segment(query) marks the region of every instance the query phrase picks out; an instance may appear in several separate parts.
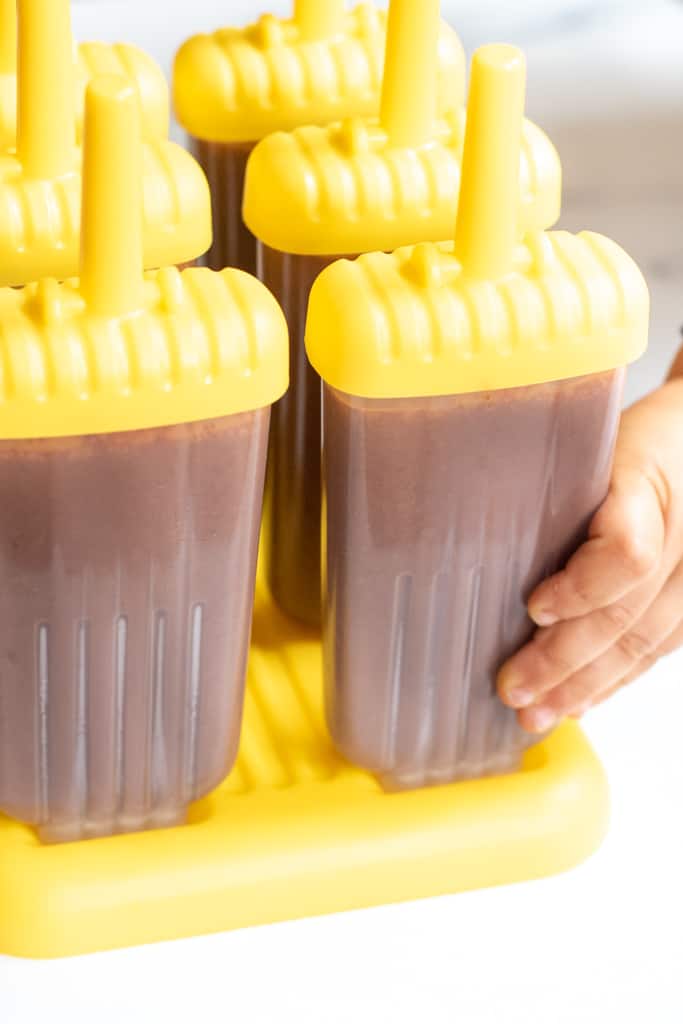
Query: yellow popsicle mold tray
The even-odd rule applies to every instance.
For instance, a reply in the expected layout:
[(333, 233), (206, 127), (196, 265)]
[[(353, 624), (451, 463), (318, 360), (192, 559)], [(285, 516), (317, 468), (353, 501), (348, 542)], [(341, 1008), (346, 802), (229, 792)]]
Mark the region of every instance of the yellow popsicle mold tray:
[[(251, 231), (265, 244), (280, 251), (310, 255), (320, 255), (388, 251), (413, 243), (442, 240), (452, 237), (457, 209), (466, 114), (461, 109), (439, 118), (428, 141), (414, 147), (396, 146), (385, 128), (376, 120), (352, 119), (323, 128), (313, 126), (271, 135), (256, 146), (247, 165), (243, 218)], [(523, 231), (550, 227), (559, 219), (561, 204), (561, 168), (558, 154), (548, 137), (531, 122), (525, 120), (520, 168), (519, 222)]]
[(202, 267), (179, 271), (172, 266), (142, 276), (142, 248), (139, 109), (134, 87), (118, 77), (101, 77), (87, 91), (83, 179), (80, 281), (44, 280), (21, 289), (0, 289), (0, 435), (4, 438), (40, 438), (125, 431), (204, 420), (264, 407), (282, 396), (288, 385), (288, 337), (284, 316), (271, 293), (253, 277), (231, 268), (218, 274)]
[(279, 615), (262, 589), (257, 600), (240, 754), (233, 773), (214, 793), (192, 807), (186, 827), (43, 848), (30, 828), (0, 817), (0, 954), (34, 958), (55, 958), (180, 938), (535, 879), (570, 869), (592, 853), (602, 841), (608, 818), (608, 792), (603, 770), (576, 723), (568, 723), (526, 755), (522, 769), (514, 775), (386, 796), (375, 778), (345, 762), (333, 749), (323, 721), (320, 645), (313, 636)]
[[(0, 156), (0, 285), (18, 286), (48, 275), (63, 279), (78, 274), (82, 150), (76, 144), (75, 86), (68, 2), (49, 0), (19, 0), (18, 86), (19, 90), (16, 150)], [(144, 154), (145, 266), (150, 268), (191, 261), (207, 250), (211, 242), (211, 210), (208, 183), (198, 164), (182, 148), (160, 138), (149, 141)], [(116, 57), (97, 48), (86, 50), (91, 70), (127, 61), (120, 52)]]
[(473, 57), (454, 244), (421, 243), (389, 254), (371, 253), (353, 262), (341, 260), (324, 270), (312, 288), (305, 342), (311, 363), (326, 382), (342, 392), (372, 399), (447, 395), (519, 387), (607, 371), (630, 364), (646, 350), (649, 318), (649, 292), (637, 265), (613, 242), (595, 233), (531, 232), (518, 244), (519, 174), (525, 88), (525, 61), (520, 51), (507, 45), (483, 46)]
[[(208, 141), (229, 143), (254, 142), (275, 131), (287, 131), (304, 124), (325, 124), (349, 116), (363, 116), (377, 114), (386, 36), (386, 13), (365, 2), (346, 12), (344, 0), (295, 0), (294, 18), (284, 20), (267, 14), (245, 28), (224, 28), (210, 35), (200, 35), (187, 40), (176, 57), (173, 82), (174, 102), (177, 118), (190, 134)], [(465, 86), (465, 62), (463, 48), (456, 34), (442, 22), (438, 53), (440, 109), (449, 111), (462, 103)]]

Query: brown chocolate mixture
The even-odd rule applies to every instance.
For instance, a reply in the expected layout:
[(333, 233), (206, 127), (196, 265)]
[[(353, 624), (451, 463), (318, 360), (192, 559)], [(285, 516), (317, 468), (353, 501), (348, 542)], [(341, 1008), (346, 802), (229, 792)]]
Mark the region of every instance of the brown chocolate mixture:
[(381, 775), (388, 787), (409, 787), (514, 769), (530, 740), (496, 696), (495, 679), (501, 663), (531, 637), (533, 628), (524, 603), (543, 577), (557, 570), (584, 539), (590, 520), (607, 492), (624, 376), (618, 372), (562, 383), (461, 397), (382, 401), (353, 399), (325, 388), (325, 472), (327, 507), (327, 587), (324, 632), (326, 693), (329, 724), (336, 743), (349, 759)]
[(265, 410), (197, 424), (129, 433), (54, 440), (0, 442), (0, 810), (38, 827), (43, 840), (57, 841), (172, 824), (184, 819), (186, 805), (215, 787), (228, 774), (237, 751), (249, 639), (269, 414)]
[(205, 172), (211, 189), (214, 239), (212, 246), (202, 262), (211, 269), (218, 271), (228, 267), (235, 267), (253, 275), (257, 274), (256, 240), (244, 223), (242, 217), (242, 206), (247, 162), (255, 143), (226, 144), (205, 142), (198, 139), (192, 139), (193, 152)]
[(321, 380), (309, 363), (305, 350), (304, 339), (309, 296), (313, 283), (324, 268), (340, 257), (316, 257), (286, 254), (259, 245), (261, 278), (283, 307), (290, 331), (290, 389), (273, 408), (268, 475), (272, 514), (267, 553), (268, 579), (274, 599), (285, 612), (310, 626), (319, 627), (321, 620), (321, 571), (320, 554), (321, 532)]

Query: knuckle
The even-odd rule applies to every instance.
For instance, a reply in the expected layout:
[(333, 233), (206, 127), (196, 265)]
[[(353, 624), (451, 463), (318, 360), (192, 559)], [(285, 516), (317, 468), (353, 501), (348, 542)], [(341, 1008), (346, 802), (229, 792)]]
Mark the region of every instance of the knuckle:
[(656, 655), (653, 648), (652, 640), (644, 634), (635, 630), (631, 630), (624, 633), (617, 641), (617, 646), (621, 653), (631, 662), (639, 663), (656, 661)]
[(603, 614), (608, 626), (612, 631), (616, 629), (619, 634), (625, 633), (633, 625), (634, 617), (634, 613), (627, 605), (616, 603), (609, 606), (603, 610)]

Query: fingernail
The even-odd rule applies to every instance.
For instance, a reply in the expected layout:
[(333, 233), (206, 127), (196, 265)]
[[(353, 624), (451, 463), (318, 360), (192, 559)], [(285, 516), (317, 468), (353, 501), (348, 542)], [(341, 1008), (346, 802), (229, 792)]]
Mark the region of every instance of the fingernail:
[(545, 628), (555, 625), (559, 622), (559, 618), (556, 614), (549, 610), (530, 611), (530, 616), (535, 623), (540, 627)]
[(545, 732), (552, 728), (557, 723), (557, 716), (555, 712), (548, 708), (540, 708), (531, 713), (531, 726), (535, 732)]

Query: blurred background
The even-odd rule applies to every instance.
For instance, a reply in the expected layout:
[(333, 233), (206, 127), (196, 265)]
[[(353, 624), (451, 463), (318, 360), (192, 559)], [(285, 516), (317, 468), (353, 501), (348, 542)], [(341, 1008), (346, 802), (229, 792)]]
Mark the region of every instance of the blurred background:
[[(661, 382), (679, 342), (683, 313), (683, 4), (678, 0), (516, 0), (442, 0), (444, 14), (457, 29), (469, 53), (482, 42), (509, 41), (524, 47), (529, 60), (528, 113), (551, 135), (561, 154), (565, 178), (565, 198), (562, 225), (574, 230), (588, 228), (608, 234), (622, 244), (640, 263), (650, 283), (653, 298), (651, 351), (631, 375), (627, 396), (629, 402)], [(175, 50), (188, 35), (254, 19), (263, 8), (284, 14), (292, 8), (288, 0), (74, 0), (74, 27), (77, 37), (132, 41), (151, 51), (169, 73)]]

